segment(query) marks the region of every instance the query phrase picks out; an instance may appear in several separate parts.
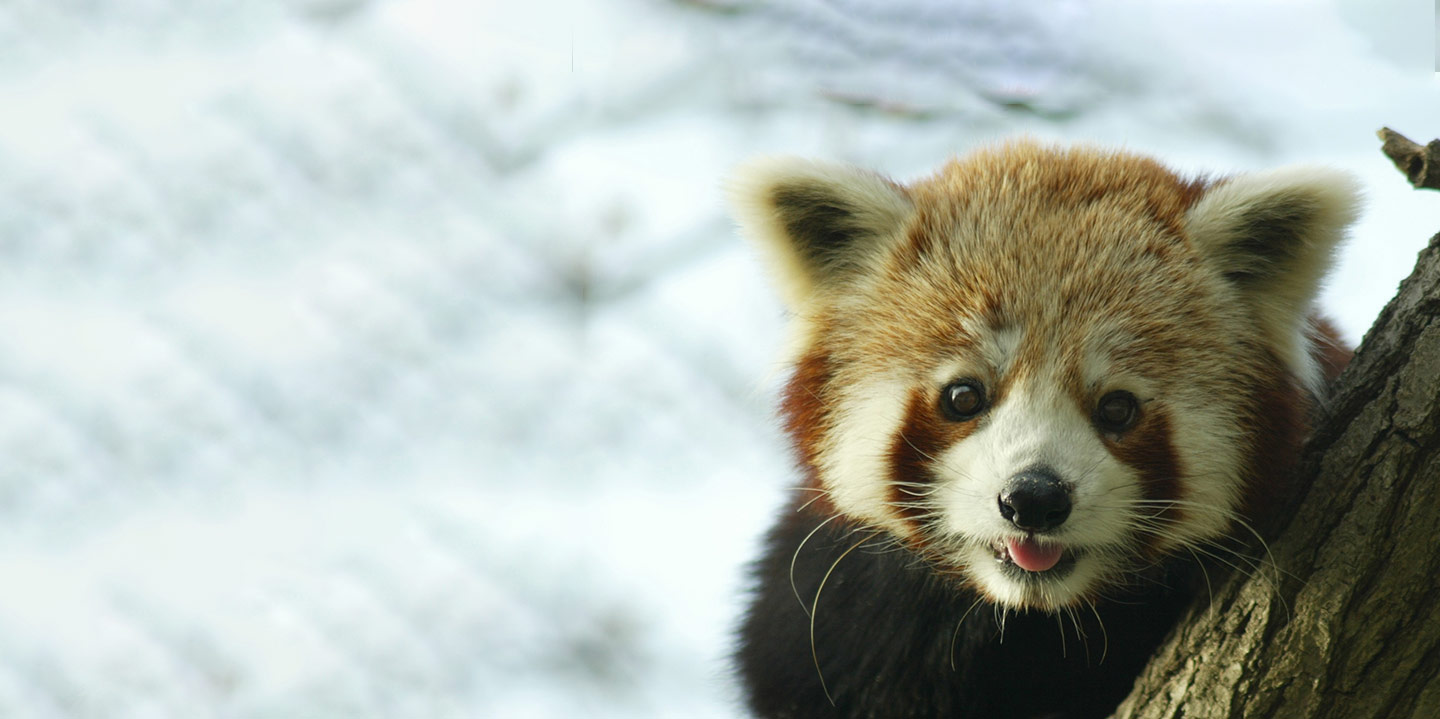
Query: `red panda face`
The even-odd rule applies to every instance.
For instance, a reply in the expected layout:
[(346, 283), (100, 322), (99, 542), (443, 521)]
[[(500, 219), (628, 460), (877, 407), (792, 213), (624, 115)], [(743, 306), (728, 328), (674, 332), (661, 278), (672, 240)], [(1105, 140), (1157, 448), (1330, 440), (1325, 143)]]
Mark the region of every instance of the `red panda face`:
[(742, 219), (768, 253), (796, 317), (796, 367), (783, 409), (810, 485), (823, 492), (825, 510), (887, 533), (936, 568), (1005, 606), (1054, 610), (1093, 599), (1171, 552), (1207, 552), (1206, 544), (1233, 532), (1254, 483), (1273, 425), (1267, 414), (1303, 410), (1303, 391), (1316, 377), (1306, 337), (1312, 295), (1354, 203), (1345, 179), (1324, 171), (1285, 171), (1206, 185), (1185, 182), (1144, 158), (1018, 144), (952, 162), (930, 179), (905, 188), (863, 172), (796, 162), (757, 166), (737, 194)]

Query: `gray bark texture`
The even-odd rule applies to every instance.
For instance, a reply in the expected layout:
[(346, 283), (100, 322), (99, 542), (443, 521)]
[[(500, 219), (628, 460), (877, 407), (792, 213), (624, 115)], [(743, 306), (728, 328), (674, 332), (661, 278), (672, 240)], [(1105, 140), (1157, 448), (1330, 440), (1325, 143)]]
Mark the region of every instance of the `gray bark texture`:
[(1290, 522), (1271, 543), (1259, 569), (1216, 581), (1210, 603), (1194, 610), (1155, 657), (1115, 716), (1127, 719), (1440, 719), (1440, 398), (1440, 234), (1420, 254), (1416, 268), (1370, 330), (1321, 411), (1301, 465), (1301, 486), (1309, 485)]

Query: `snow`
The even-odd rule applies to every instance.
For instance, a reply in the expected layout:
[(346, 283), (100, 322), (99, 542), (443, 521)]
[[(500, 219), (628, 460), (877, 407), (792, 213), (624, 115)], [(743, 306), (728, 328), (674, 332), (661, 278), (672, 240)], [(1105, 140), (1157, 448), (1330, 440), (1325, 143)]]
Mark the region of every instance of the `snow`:
[(1397, 29), (1429, 26), (1421, 7), (1408, 25), (1365, 3), (1001, 3), (923, 0), (468, 3), (448, 0), (50, 3), (21, 1), (0, 15), (0, 414), (0, 715), (36, 717), (728, 717), (742, 714), (725, 656), (744, 588), (743, 566), (789, 483), (789, 460), (771, 412), (784, 329), (776, 297), (724, 214), (721, 185), (728, 168), (757, 153), (802, 154), (862, 163), (904, 178), (923, 174), (948, 155), (1010, 133), (1129, 146), (1191, 170), (1221, 172), (1312, 161), (1347, 168), (1362, 179), (1370, 205), (1324, 297), (1348, 336), (1358, 340), (1437, 225), (1436, 199), (1411, 191), (1375, 148), (1380, 124), (1428, 140), (1440, 103), (1429, 60), (1390, 40)]

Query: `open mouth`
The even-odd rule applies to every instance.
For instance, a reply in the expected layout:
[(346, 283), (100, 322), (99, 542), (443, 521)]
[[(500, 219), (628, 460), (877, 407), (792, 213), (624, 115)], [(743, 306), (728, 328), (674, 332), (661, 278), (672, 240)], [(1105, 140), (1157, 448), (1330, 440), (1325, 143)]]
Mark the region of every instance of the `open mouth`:
[(1060, 544), (1037, 542), (1033, 536), (1027, 536), (1023, 538), (1008, 538), (993, 545), (996, 558), (1009, 572), (1027, 578), (1057, 578), (1066, 574), (1074, 567), (1078, 553), (1076, 550), (1068, 550)]

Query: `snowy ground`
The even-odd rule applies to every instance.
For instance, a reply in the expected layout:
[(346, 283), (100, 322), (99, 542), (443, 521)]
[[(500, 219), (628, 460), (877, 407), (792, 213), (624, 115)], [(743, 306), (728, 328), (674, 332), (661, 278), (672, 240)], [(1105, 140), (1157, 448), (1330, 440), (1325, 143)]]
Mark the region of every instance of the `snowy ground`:
[(696, 717), (740, 714), (723, 655), (743, 583), (741, 565), (785, 490), (788, 459), (769, 415), (781, 329), (778, 305), (723, 213), (718, 186), (729, 166), (758, 152), (786, 152), (848, 160), (912, 178), (952, 153), (1010, 133), (1128, 145), (1194, 170), (1229, 171), (1307, 160), (1350, 168), (1367, 184), (1371, 206), (1325, 299), (1352, 339), (1358, 339), (1440, 221), (1440, 203), (1412, 193), (1377, 151), (1373, 131), (1385, 123), (1422, 141), (1440, 134), (1440, 87), (1432, 79), (1429, 8), (1411, 3), (995, 3), (928, 0), (449, 2), (438, 0), (59, 1), (0, 3), (0, 461), (0, 717)]

